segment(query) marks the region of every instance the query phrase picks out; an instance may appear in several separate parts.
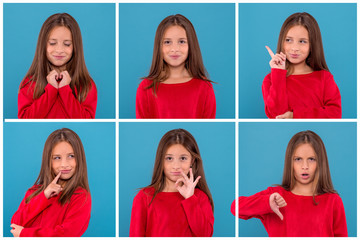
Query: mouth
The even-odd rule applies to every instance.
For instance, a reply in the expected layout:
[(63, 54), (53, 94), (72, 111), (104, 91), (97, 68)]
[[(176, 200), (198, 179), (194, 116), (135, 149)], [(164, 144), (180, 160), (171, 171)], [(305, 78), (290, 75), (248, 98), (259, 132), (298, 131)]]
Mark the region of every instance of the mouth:
[(181, 55), (170, 55), (170, 59), (171, 58), (175, 60), (181, 57), (179, 56)]
[(180, 176), (181, 174), (181, 172), (171, 172), (172, 175), (176, 176)]
[(301, 173), (301, 178), (303, 179), (307, 179), (311, 176), (307, 173), (303, 173), (302, 175)]
[(61, 170), (61, 173), (64, 174), (69, 174), (71, 172), (71, 168), (70, 170)]
[(53, 56), (55, 59), (60, 60), (64, 59), (66, 57), (64, 56)]
[(290, 57), (293, 58), (297, 58), (301, 55), (297, 54), (290, 54)]

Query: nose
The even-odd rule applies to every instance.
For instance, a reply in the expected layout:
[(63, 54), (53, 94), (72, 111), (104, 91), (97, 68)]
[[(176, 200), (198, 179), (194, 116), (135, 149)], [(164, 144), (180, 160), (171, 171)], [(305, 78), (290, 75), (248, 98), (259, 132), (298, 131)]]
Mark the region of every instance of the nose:
[(180, 45), (177, 43), (175, 43), (171, 45), (171, 51), (175, 52), (179, 50)]
[(177, 159), (173, 161), (172, 165), (173, 169), (179, 169), (180, 167), (180, 163)]
[(291, 46), (291, 49), (294, 51), (298, 51), (299, 49), (299, 45), (297, 43), (293, 43)]
[(308, 169), (308, 162), (307, 161), (303, 161), (302, 168), (303, 169)]
[(62, 159), (60, 164), (61, 168), (65, 168), (69, 165), (68, 164), (67, 160), (63, 158), (64, 159)]
[(55, 49), (56, 52), (63, 52), (64, 50), (64, 46), (63, 48), (62, 44), (56, 44)]

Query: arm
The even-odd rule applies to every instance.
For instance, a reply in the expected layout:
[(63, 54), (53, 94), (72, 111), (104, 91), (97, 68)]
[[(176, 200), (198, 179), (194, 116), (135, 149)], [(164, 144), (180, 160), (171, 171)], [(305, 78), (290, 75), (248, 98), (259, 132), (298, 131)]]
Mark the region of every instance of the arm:
[[(72, 197), (65, 215), (64, 218), (60, 224), (53, 227), (35, 227), (25, 228), (20, 232), (20, 237), (80, 237), (86, 230), (88, 226), (90, 220), (91, 206), (91, 198), (90, 194), (85, 191), (83, 191), (78, 194), (76, 192)], [(52, 199), (57, 199), (56, 197)]]
[(53, 203), (54, 199), (55, 198), (49, 199), (46, 198), (43, 192), (36, 196), (32, 198), (30, 202), (26, 204), (25, 201), (27, 197), (31, 195), (34, 191), (35, 190), (28, 190), (18, 209), (13, 216), (11, 220), (11, 224), (12, 223), (25, 227), (29, 226), (43, 210)]
[(294, 114), (294, 118), (341, 118), (342, 113), (341, 106), (341, 97), (340, 92), (337, 86), (331, 73), (327, 72), (328, 71), (323, 71), (322, 76), (324, 78), (324, 82), (323, 89), (324, 87), (323, 96), (323, 105), (320, 107), (315, 107), (297, 108), (293, 109)]
[(140, 119), (143, 118), (153, 118), (153, 116), (151, 116), (150, 111), (149, 101), (147, 93), (149, 90), (144, 88), (146, 87), (145, 82), (147, 80), (143, 80), (138, 87), (136, 95), (136, 118)]
[(214, 92), (212, 84), (209, 82), (207, 82), (207, 83), (206, 92), (207, 90), (205, 104), (204, 106), (202, 119), (203, 118), (215, 118), (216, 114), (216, 101)]
[(286, 82), (286, 75), (287, 71), (282, 69), (278, 69), (272, 68), (271, 73), (266, 76), (263, 81), (262, 88), (263, 97), (265, 106), (265, 111), (266, 115), (270, 118), (274, 118), (279, 115), (283, 114), (290, 110), (288, 104), (288, 100)]
[(94, 82), (92, 81), (90, 90), (85, 100), (81, 103), (79, 102), (72, 92), (72, 91), (69, 85), (66, 85), (60, 88), (59, 89), (59, 94), (62, 101), (62, 103), (67, 114), (69, 118), (95, 118), (96, 109), (97, 103), (97, 92), (96, 87)]
[(24, 87), (20, 89), (18, 96), (18, 118), (45, 118), (48, 114), (53, 106), (56, 100), (58, 94), (58, 90), (50, 84), (47, 84), (44, 90), (45, 92), (37, 99), (33, 99), (34, 87), (34, 82), (30, 88), (30, 82), (24, 82)]
[(146, 233), (147, 213), (147, 205), (146, 196), (143, 191), (144, 190), (140, 190), (138, 194), (134, 197), (131, 215), (130, 229), (129, 236), (130, 237), (145, 237)]
[(213, 235), (213, 231), (214, 217), (211, 206), (210, 201), (206, 194), (201, 191), (196, 191), (196, 194), (192, 195), (190, 198), (184, 199), (181, 203), (185, 212), (190, 228), (193, 234), (197, 237), (210, 237)]
[(340, 197), (338, 196), (335, 202), (334, 207), (334, 216), (333, 221), (334, 237), (348, 237), (347, 227), (346, 220), (345, 212), (344, 208), (343, 203)]

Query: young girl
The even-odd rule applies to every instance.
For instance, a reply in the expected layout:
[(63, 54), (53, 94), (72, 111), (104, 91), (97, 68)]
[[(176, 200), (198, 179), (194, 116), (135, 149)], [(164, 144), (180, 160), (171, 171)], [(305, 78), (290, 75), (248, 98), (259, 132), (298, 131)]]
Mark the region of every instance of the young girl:
[(84, 57), (81, 34), (80, 29), (75, 19), (67, 13), (59, 13), (51, 16), (45, 21), (40, 31), (35, 55), (32, 64), (20, 86), (18, 97), (18, 118), (95, 118), (95, 114), (97, 102), (97, 92), (95, 84), (91, 78), (86, 67)]
[(152, 180), (150, 185), (140, 190), (134, 199), (132, 210), (130, 228), (130, 237), (207, 237), (212, 236), (213, 232), (214, 217), (213, 214), (214, 206), (211, 194), (205, 179), (205, 175), (199, 149), (193, 136), (187, 131), (183, 129), (177, 129), (167, 132), (161, 139), (157, 150), (153, 173)]
[(341, 118), (341, 98), (339, 90), (326, 64), (322, 43), (320, 29), (315, 19), (309, 13), (295, 13), (286, 19), (280, 31), (277, 49), (276, 55), (266, 46), (271, 58), (270, 63), (271, 73), (266, 76), (263, 82), (262, 89), (265, 106), (266, 115), (270, 118)]
[(81, 141), (77, 134), (71, 130), (66, 128), (53, 131), (45, 142), (40, 173), (33, 187), (28, 190), (16, 213), (12, 216), (11, 225), (12, 228), (11, 233), (16, 237), (80, 237), (86, 230), (89, 224), (91, 208), (91, 197), (88, 182), (86, 161), (84, 149)]
[[(290, 141), (287, 147), (285, 158), (283, 180), (281, 185), (276, 187), (271, 187), (250, 197), (239, 197), (239, 217), (245, 220), (255, 217), (261, 220), (270, 237), (343, 237), (347, 236), (347, 228), (344, 207), (341, 199), (333, 187), (325, 147), (320, 137), (315, 133), (311, 131), (303, 131), (294, 135)], [(235, 216), (235, 200), (231, 207), (231, 211)]]
[(194, 27), (189, 20), (180, 14), (167, 16), (159, 25), (156, 32), (154, 44), (153, 59), (149, 75), (141, 82), (138, 88), (136, 99), (136, 118), (215, 118), (216, 110), (216, 101), (211, 81), (207, 77), (207, 73), (204, 67), (199, 45)]

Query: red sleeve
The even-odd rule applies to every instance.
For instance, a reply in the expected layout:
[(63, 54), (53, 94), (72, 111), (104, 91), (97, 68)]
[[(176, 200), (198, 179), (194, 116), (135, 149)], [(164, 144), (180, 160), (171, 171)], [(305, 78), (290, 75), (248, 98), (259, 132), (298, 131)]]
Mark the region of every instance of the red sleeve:
[(16, 224), (25, 227), (25, 228), (31, 224), (40, 213), (46, 208), (53, 203), (54, 199), (54, 198), (47, 199), (44, 194), (43, 192), (36, 196), (32, 198), (30, 202), (26, 204), (25, 201), (27, 197), (31, 195), (34, 191), (35, 190), (28, 190), (18, 209), (13, 216), (11, 220), (11, 223), (15, 223)]
[(334, 236), (337, 237), (348, 237), (347, 227), (346, 220), (345, 212), (344, 208), (343, 203), (340, 197), (337, 197), (334, 207), (334, 217), (333, 221)]
[(213, 230), (214, 218), (210, 201), (206, 194), (198, 190), (198, 194), (195, 194), (189, 198), (181, 201), (181, 203), (184, 209), (190, 228), (193, 234), (197, 237), (211, 237), (213, 234)]
[[(246, 220), (255, 217), (255, 218), (264, 219), (264, 215), (268, 214), (273, 212), (270, 207), (269, 201), (270, 195), (274, 192), (272, 192), (269, 187), (268, 189), (260, 192), (248, 197), (244, 197), (244, 196), (239, 197), (239, 218)], [(235, 200), (233, 203), (235, 207)]]
[(129, 237), (145, 237), (146, 232), (147, 214), (147, 198), (142, 189), (135, 197), (133, 201), (131, 216), (130, 227)]
[(279, 115), (283, 114), (288, 111), (289, 111), (287, 91), (286, 90), (286, 75), (287, 71), (285, 70), (272, 68), (271, 73), (266, 76), (263, 81), (262, 88), (263, 97), (265, 106), (265, 112), (268, 118), (274, 118)]
[(25, 228), (20, 232), (20, 237), (80, 237), (86, 230), (88, 226), (90, 220), (91, 208), (91, 198), (90, 194), (84, 191), (84, 192), (77, 194), (75, 193), (72, 197), (68, 207), (67, 212), (61, 224), (57, 225), (53, 228), (46, 227), (42, 228), (41, 227), (33, 228)]
[(46, 91), (37, 99), (33, 100), (34, 87), (35, 83), (31, 84), (26, 80), (20, 84), (24, 85), (24, 87), (20, 89), (18, 96), (18, 118), (45, 118), (53, 106), (56, 100), (58, 94), (58, 90), (48, 83), (44, 89)]
[(204, 111), (202, 118), (212, 118), (214, 119), (216, 115), (216, 101), (214, 92), (213, 87), (211, 83), (208, 83), (206, 84), (210, 85), (207, 89), (205, 104)]
[(73, 119), (78, 118), (95, 118), (96, 109), (97, 103), (97, 92), (96, 87), (94, 82), (92, 81), (91, 87), (85, 100), (81, 103), (77, 100), (72, 91), (69, 85), (59, 88), (59, 94), (62, 101), (63, 106), (66, 112), (68, 117)]
[(154, 116), (152, 116), (151, 111), (150, 100), (148, 94), (149, 90), (144, 88), (148, 85), (146, 83), (148, 82), (145, 78), (140, 84), (138, 87), (136, 97), (136, 118), (140, 119), (143, 118), (154, 118)]
[(341, 118), (342, 114), (341, 103), (341, 97), (340, 92), (336, 83), (335, 82), (333, 77), (331, 73), (327, 71), (322, 71), (322, 77), (324, 80), (324, 88), (323, 103), (322, 107), (314, 108), (316, 107), (310, 108), (309, 107), (303, 108), (297, 108), (293, 109), (293, 117), (296, 118)]

